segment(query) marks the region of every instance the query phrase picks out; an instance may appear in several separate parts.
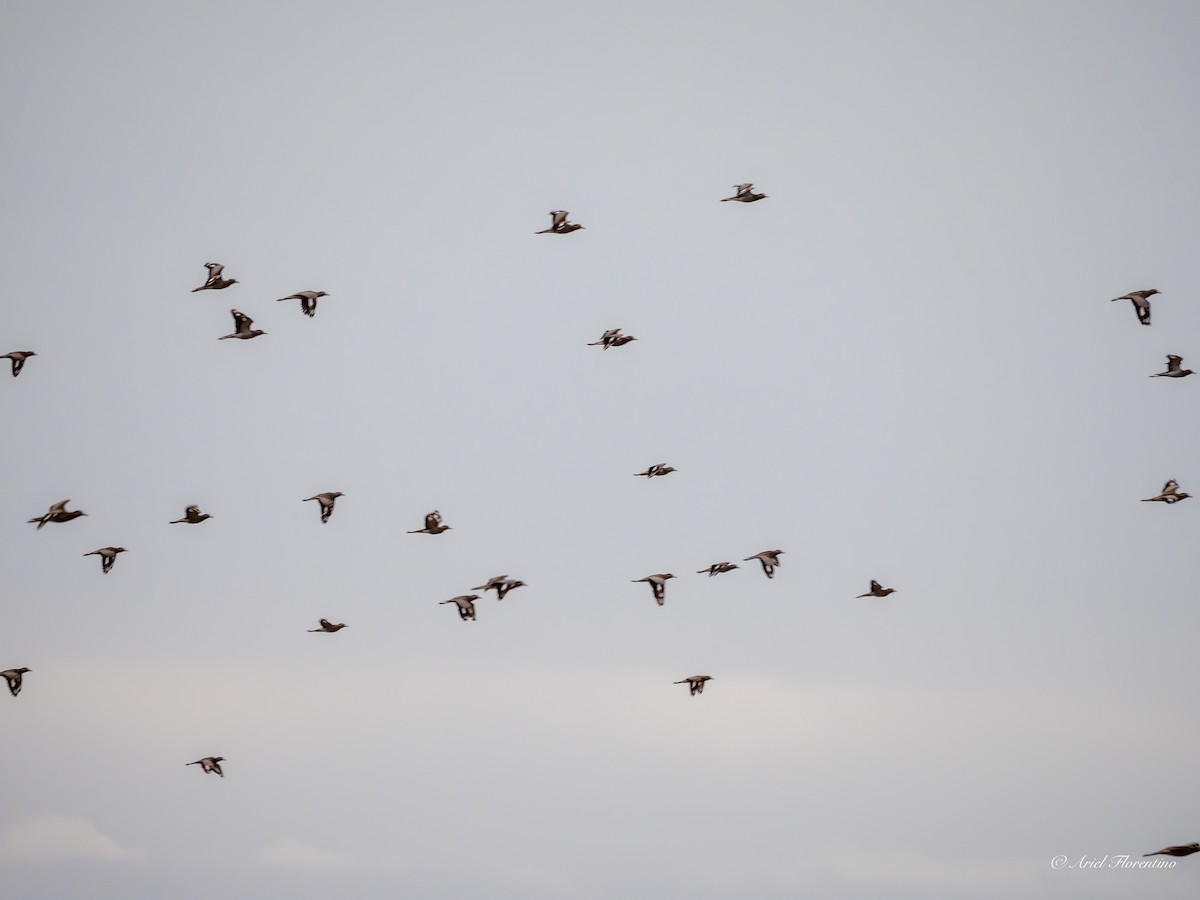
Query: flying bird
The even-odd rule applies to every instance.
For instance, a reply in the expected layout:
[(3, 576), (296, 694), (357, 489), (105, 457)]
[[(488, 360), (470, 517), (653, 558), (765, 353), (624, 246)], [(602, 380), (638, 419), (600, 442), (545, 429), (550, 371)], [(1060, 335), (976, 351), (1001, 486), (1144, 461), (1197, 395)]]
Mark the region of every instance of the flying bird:
[(1156, 852), (1144, 854), (1144, 856), (1167, 855), (1175, 857), (1184, 857), (1200, 851), (1200, 843), (1192, 843), (1187, 845), (1182, 845), (1170, 846)]
[(621, 328), (613, 328), (605, 331), (598, 341), (588, 343), (587, 346), (603, 346), (605, 350), (610, 346), (612, 342), (616, 337), (620, 336)]
[(665, 464), (656, 464), (649, 467), (646, 471), (639, 473), (634, 473), (634, 477), (645, 476), (647, 479), (658, 476), (664, 476), (676, 471), (675, 468)]
[(1141, 502), (1152, 502), (1159, 501), (1171, 504), (1178, 502), (1191, 496), (1191, 495), (1185, 492), (1179, 492), (1179, 487), (1178, 482), (1173, 479), (1166, 482), (1160, 494), (1151, 498), (1146, 498)]
[(439, 601), (439, 605), (443, 605), (452, 603), (456, 605), (461, 620), (466, 621), (475, 621), (476, 615), (474, 601), (480, 599), (478, 595), (473, 594), (471, 595), (462, 595), (454, 597), (448, 600)]
[(304, 315), (310, 317), (314, 317), (318, 298), (328, 296), (327, 292), (306, 290), (288, 296), (283, 298), (278, 298), (278, 302), (295, 299), (301, 300), (301, 309)]
[(196, 292), (204, 290), (219, 290), (227, 288), (233, 284), (238, 283), (236, 279), (226, 279), (222, 277), (223, 265), (215, 263), (206, 263), (205, 266), (209, 272), (206, 282), (201, 286), (192, 290), (192, 292)]
[(18, 696), (22, 688), (23, 674), (32, 670), (26, 667), (21, 667), (0, 671), (0, 677), (3, 677), (6, 681), (11, 694), (14, 698)]
[(1140, 323), (1147, 326), (1151, 325), (1151, 307), (1148, 297), (1161, 293), (1156, 289), (1134, 291), (1120, 297), (1113, 298), (1112, 303), (1124, 299), (1131, 300)]
[(1148, 377), (1161, 377), (1182, 378), (1194, 373), (1192, 369), (1181, 369), (1182, 357), (1177, 355), (1167, 355), (1168, 367), (1166, 371)]
[(637, 340), (637, 338), (631, 335), (619, 334), (611, 339), (609, 343), (604, 347), (605, 351), (611, 347), (618, 347), (623, 346), (630, 342)]
[(195, 505), (187, 506), (183, 518), (177, 520), (173, 520), (168, 524), (177, 524), (181, 523), (194, 524), (198, 524), (211, 517), (209, 514), (201, 513), (199, 507)]
[(12, 375), (14, 378), (19, 375), (27, 358), (38, 355), (33, 351), (13, 351), (8, 353), (0, 355), (0, 358), (9, 358), (11, 362)]
[(482, 588), (474, 588), (477, 590), (485, 590), (494, 589), (497, 594), (497, 600), (502, 601), (510, 590), (527, 585), (524, 581), (511, 579), (504, 577), (498, 581), (494, 581), (490, 579), (488, 585)]
[(339, 491), (320, 493), (309, 498), (305, 498), (302, 502), (307, 502), (313, 500), (318, 501), (320, 509), (320, 516), (322, 524), (327, 523), (333, 512), (335, 504), (337, 498), (343, 496), (343, 493)]
[(698, 570), (696, 574), (703, 574), (707, 573), (709, 577), (728, 572), (740, 567), (730, 562), (721, 562), (716, 564), (711, 565), (706, 569)]
[(768, 195), (752, 192), (753, 184), (749, 183), (734, 185), (736, 193), (732, 197), (723, 198), (721, 202), (735, 201), (748, 203), (763, 199)]
[(206, 757), (199, 760), (191, 762), (185, 765), (201, 765), (203, 773), (215, 773), (223, 778), (223, 772), (219, 763), (226, 759), (223, 757)]
[(417, 533), (440, 534), (446, 530), (450, 530), (452, 526), (442, 525), (442, 516), (436, 509), (425, 516), (425, 528), (406, 532), (410, 534)]
[(316, 629), (309, 629), (308, 633), (323, 632), (333, 633), (348, 626), (343, 623), (334, 624), (322, 617), (319, 621), (320, 627)]
[(79, 510), (73, 511), (67, 511), (64, 506), (71, 501), (68, 499), (52, 505), (45, 515), (29, 519), (27, 523), (38, 523), (38, 531), (48, 522), (61, 523), (70, 521), (78, 517), (88, 515), (84, 512)]
[(235, 309), (230, 310), (235, 323), (235, 331), (227, 335), (218, 338), (219, 340), (232, 339), (248, 340), (267, 333), (260, 329), (250, 329), (254, 322), (251, 318), (240, 312)]
[(87, 553), (83, 556), (96, 555), (100, 556), (102, 564), (102, 573), (107, 574), (113, 567), (117, 554), (128, 551), (122, 547), (106, 547)]
[(774, 569), (781, 564), (778, 557), (785, 552), (781, 550), (767, 550), (746, 558), (742, 561), (759, 560), (762, 566), (764, 572), (769, 579), (774, 577)]
[(870, 596), (877, 597), (885, 597), (895, 592), (895, 589), (882, 587), (878, 581), (872, 579), (870, 583), (870, 591), (856, 597), (861, 598)]
[(676, 577), (670, 573), (650, 575), (640, 579), (632, 580), (632, 583), (646, 582), (651, 585), (655, 599), (658, 605), (663, 606), (665, 602), (665, 581)]
[(690, 676), (680, 681), (675, 682), (672, 684), (688, 684), (691, 696), (703, 693), (705, 683), (709, 680), (713, 680), (713, 676), (703, 675)]
[(563, 210), (550, 211), (552, 219), (552, 224), (550, 228), (535, 232), (537, 234), (552, 233), (557, 234), (564, 234), (573, 232), (584, 228), (585, 227), (576, 223), (571, 223), (567, 221), (570, 212)]

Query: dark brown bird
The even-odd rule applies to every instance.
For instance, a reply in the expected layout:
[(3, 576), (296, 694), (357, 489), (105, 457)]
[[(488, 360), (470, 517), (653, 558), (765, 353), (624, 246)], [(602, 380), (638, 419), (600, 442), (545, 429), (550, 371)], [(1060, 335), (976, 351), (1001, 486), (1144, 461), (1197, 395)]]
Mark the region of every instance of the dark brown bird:
[(18, 696), (22, 688), (23, 674), (32, 670), (26, 667), (21, 667), (0, 671), (0, 677), (3, 677), (6, 681), (11, 694), (14, 698)]
[(490, 577), (483, 586), (477, 586), (472, 590), (481, 590), (485, 592), (493, 589), (496, 591), (498, 600), (503, 600), (507, 593), (511, 590), (522, 586), (526, 586), (526, 583), (520, 580), (509, 579), (507, 575)]
[(1144, 854), (1144, 856), (1167, 855), (1175, 857), (1184, 857), (1200, 851), (1200, 843), (1192, 843), (1187, 845), (1182, 845), (1170, 846), (1156, 852)]
[(1182, 357), (1178, 355), (1167, 355), (1168, 367), (1166, 371), (1148, 377), (1161, 377), (1182, 378), (1194, 373), (1192, 369), (1181, 369)]
[(309, 629), (308, 633), (323, 632), (333, 633), (348, 626), (343, 623), (334, 624), (322, 617), (319, 621), (320, 627), (316, 629)]
[(568, 211), (560, 210), (550, 212), (552, 219), (552, 224), (550, 228), (534, 233), (539, 234), (549, 233), (560, 234), (570, 233), (584, 228), (585, 227), (576, 223), (571, 223), (567, 221), (569, 215)]
[(587, 346), (603, 346), (604, 349), (608, 349), (612, 342), (617, 337), (621, 335), (621, 328), (613, 328), (605, 331), (598, 341), (588, 343)]
[(646, 471), (639, 473), (634, 473), (635, 477), (643, 476), (649, 478), (660, 476), (664, 476), (676, 471), (675, 468), (665, 464), (656, 464), (649, 467)]
[(861, 598), (870, 596), (877, 597), (885, 597), (895, 592), (895, 589), (882, 587), (879, 582), (871, 579), (869, 592), (858, 596), (857, 598)]
[(1161, 292), (1156, 289), (1149, 289), (1130, 292), (1117, 298), (1113, 298), (1112, 303), (1125, 298), (1131, 300), (1140, 323), (1148, 327), (1151, 323), (1151, 307), (1148, 298)]
[(198, 506), (192, 505), (186, 508), (184, 517), (177, 520), (173, 520), (168, 524), (177, 524), (182, 523), (193, 524), (197, 524), (212, 517), (209, 514), (201, 513)]
[(223, 265), (214, 263), (206, 263), (205, 266), (209, 272), (206, 282), (201, 286), (192, 290), (192, 292), (196, 292), (206, 290), (219, 290), (227, 288), (233, 284), (238, 283), (236, 279), (226, 279), (222, 277), (223, 269)]
[(766, 198), (768, 195), (752, 192), (753, 184), (749, 183), (740, 184), (733, 186), (736, 192), (734, 196), (723, 198), (721, 202), (735, 201), (740, 202), (754, 202)]
[(440, 534), (446, 530), (450, 530), (452, 526), (443, 525), (441, 513), (435, 510), (425, 516), (425, 528), (406, 532), (410, 534), (417, 533)]
[(1178, 482), (1173, 479), (1165, 483), (1162, 490), (1159, 495), (1151, 498), (1145, 498), (1141, 502), (1164, 502), (1168, 504), (1173, 504), (1182, 500), (1190, 497), (1191, 495), (1185, 492), (1179, 492), (1178, 487)]
[(318, 298), (328, 296), (327, 292), (306, 290), (283, 298), (278, 298), (278, 302), (294, 299), (299, 299), (301, 302), (301, 309), (304, 315), (311, 317), (315, 317), (315, 313)]
[(335, 503), (337, 498), (343, 496), (341, 491), (319, 493), (310, 498), (306, 498), (301, 502), (307, 502), (313, 500), (318, 501), (320, 509), (320, 516), (322, 524), (327, 523), (334, 510)]
[(226, 759), (223, 757), (206, 757), (185, 765), (201, 765), (203, 773), (215, 773), (223, 778), (223, 772), (219, 763)]
[(253, 320), (249, 317), (235, 309), (230, 310), (235, 323), (235, 331), (217, 339), (221, 340), (230, 339), (248, 340), (267, 333), (260, 329), (252, 329)]
[(86, 556), (91, 555), (96, 555), (100, 556), (102, 564), (102, 573), (107, 574), (113, 567), (117, 554), (128, 551), (122, 547), (105, 547), (82, 555)]
[(30, 357), (37, 356), (36, 352), (30, 351), (13, 351), (8, 353), (0, 355), (0, 358), (9, 358), (11, 362), (12, 375), (15, 379), (20, 373), (26, 360)]
[(761, 564), (764, 572), (769, 579), (773, 578), (775, 568), (781, 564), (778, 557), (785, 552), (781, 550), (764, 551), (746, 558), (742, 561), (748, 561), (757, 559)]
[(713, 680), (713, 676), (702, 675), (690, 676), (680, 681), (675, 682), (672, 684), (688, 684), (691, 696), (703, 693), (705, 683), (709, 680)]
[(740, 567), (730, 562), (721, 562), (712, 565), (706, 569), (698, 570), (696, 574), (702, 574), (707, 573), (709, 577), (728, 572)]
[(463, 595), (457, 596), (448, 600), (439, 601), (439, 605), (452, 604), (456, 604), (460, 617), (462, 621), (472, 621), (476, 620), (476, 614), (474, 601), (480, 599), (478, 595), (473, 594), (471, 595)]
[(665, 582), (675, 577), (674, 574), (657, 574), (634, 580), (631, 583), (646, 582), (651, 585), (655, 599), (658, 605), (662, 606), (665, 602)]
[(45, 515), (28, 520), (28, 523), (38, 523), (38, 531), (48, 522), (61, 523), (70, 521), (78, 517), (88, 515), (82, 511), (67, 511), (64, 506), (71, 501), (68, 499), (57, 503), (51, 506)]

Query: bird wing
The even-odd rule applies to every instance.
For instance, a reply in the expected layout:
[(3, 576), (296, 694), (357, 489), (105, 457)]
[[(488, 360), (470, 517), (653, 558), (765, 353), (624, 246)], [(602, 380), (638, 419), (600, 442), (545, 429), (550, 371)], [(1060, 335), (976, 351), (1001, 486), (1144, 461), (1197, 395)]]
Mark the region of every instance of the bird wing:
[(1177, 492), (1179, 486), (1176, 480), (1172, 479), (1165, 483), (1161, 492), (1162, 495), (1173, 494)]
[(550, 215), (552, 216), (552, 228), (556, 229), (560, 228), (566, 223), (569, 213), (563, 210), (556, 211), (551, 211)]
[(326, 618), (320, 618), (319, 623), (323, 628), (328, 629), (332, 628), (332, 624)]
[(209, 272), (208, 282), (213, 282), (220, 279), (223, 272), (223, 264), (207, 263), (205, 265)]
[(753, 183), (745, 183), (741, 184), (733, 185), (737, 193), (737, 196), (741, 196), (750, 192), (753, 187)]
[(65, 507), (71, 501), (68, 499), (54, 504), (51, 506), (49, 511), (51, 515), (65, 512)]
[(882, 587), (878, 581), (871, 579), (870, 585), (872, 592), (877, 592), (882, 590)]
[(1167, 355), (1168, 365), (1168, 372), (1173, 372), (1181, 370), (1182, 357), (1177, 355)]
[(441, 517), (439, 512), (435, 511), (428, 514), (425, 518), (425, 529), (435, 529), (441, 522)]
[(249, 317), (235, 309), (230, 309), (235, 323), (235, 328), (237, 333), (249, 333), (253, 324), (253, 320)]

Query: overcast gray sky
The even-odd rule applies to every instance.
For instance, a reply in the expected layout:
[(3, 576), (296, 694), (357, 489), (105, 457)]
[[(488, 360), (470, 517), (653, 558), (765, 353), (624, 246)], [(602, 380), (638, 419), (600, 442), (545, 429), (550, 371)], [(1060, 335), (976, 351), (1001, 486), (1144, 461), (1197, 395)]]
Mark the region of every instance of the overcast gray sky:
[[(30, 666), (20, 698), (0, 697), (0, 881), (11, 898), (512, 898), (1155, 898), (1196, 897), (1198, 859), (1163, 870), (1051, 869), (1051, 858), (1142, 853), (1197, 839), (1196, 524), (1200, 503), (1142, 504), (1170, 477), (1200, 495), (1195, 380), (1148, 379), (1172, 352), (1200, 364), (1197, 149), (1200, 10), (1194, 3), (516, 3), (21, 3), (3, 9), (5, 282), (0, 351), (37, 350), (19, 379), (0, 382), (6, 424), (1, 667)], [(529, 583), (466, 624), (440, 602), (502, 572)], [(695, 570), (776, 547), (787, 551), (773, 581), (753, 564), (710, 580)], [(25, 521), (66, 496), (89, 517), (37, 530)], [(1112, 296), (1155, 286), (1151, 328)], [(302, 289), (328, 290), (313, 320), (275, 299)], [(228, 342), (230, 306), (251, 315), (267, 336)], [(208, 260), (223, 263), (237, 286), (194, 294)], [(607, 352), (585, 344), (618, 325), (639, 341)], [(746, 180), (770, 196), (754, 205), (717, 202)], [(344, 491), (327, 526), (302, 497)], [(637, 577), (674, 572), (662, 609)], [(535, 236), (561, 208), (586, 231)], [(208, 754), (226, 756), (224, 780), (183, 765)], [(199, 526), (167, 525), (193, 502), (215, 517)], [(717, 677), (699, 698), (671, 682), (699, 672)], [(453, 531), (408, 536), (435, 507)], [(892, 598), (855, 600), (873, 577), (899, 590)], [(87, 550), (126, 546), (109, 576)], [(322, 615), (351, 626), (335, 635), (305, 633)], [(649, 481), (630, 476), (659, 461), (679, 472)]]

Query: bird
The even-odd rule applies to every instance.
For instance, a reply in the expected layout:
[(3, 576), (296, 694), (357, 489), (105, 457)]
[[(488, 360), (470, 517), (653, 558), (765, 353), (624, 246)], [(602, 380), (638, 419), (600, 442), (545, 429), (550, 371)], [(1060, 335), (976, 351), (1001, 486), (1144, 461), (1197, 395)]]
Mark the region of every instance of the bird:
[(0, 355), (0, 358), (9, 358), (11, 362), (12, 375), (14, 378), (19, 375), (27, 358), (38, 355), (33, 351), (13, 351), (8, 353)]
[(223, 778), (223, 772), (219, 763), (226, 759), (223, 757), (206, 757), (199, 760), (191, 762), (185, 765), (200, 765), (204, 773), (215, 773)]
[(1148, 377), (1162, 377), (1181, 378), (1193, 374), (1193, 370), (1187, 369), (1181, 369), (1182, 357), (1180, 356), (1171, 354), (1167, 355), (1168, 367), (1166, 371), (1162, 373), (1158, 373)]
[(749, 183), (733, 185), (736, 192), (734, 196), (723, 198), (721, 202), (733, 201), (742, 202), (754, 202), (758, 200), (765, 199), (768, 195), (752, 192), (753, 184)]
[(316, 629), (309, 629), (308, 633), (323, 632), (333, 633), (348, 626), (343, 623), (334, 624), (322, 617), (319, 621), (321, 627)]
[(22, 686), (23, 674), (32, 670), (26, 667), (21, 667), (0, 671), (0, 677), (3, 677), (6, 681), (11, 694), (15, 698), (20, 693)]
[(251, 318), (240, 312), (235, 309), (230, 310), (235, 323), (235, 331), (217, 339), (222, 340), (233, 338), (243, 340), (248, 340), (267, 333), (260, 329), (251, 329), (253, 322)]
[(706, 569), (698, 570), (696, 574), (703, 574), (707, 573), (709, 577), (728, 572), (740, 567), (730, 562), (721, 562), (716, 564), (711, 565)]
[(656, 464), (651, 466), (644, 472), (638, 473), (634, 473), (634, 477), (643, 476), (648, 479), (657, 476), (664, 476), (676, 471), (675, 468), (665, 464)]
[(29, 519), (28, 523), (38, 523), (38, 531), (48, 522), (61, 523), (70, 521), (78, 517), (88, 515), (81, 510), (67, 511), (64, 506), (71, 501), (68, 499), (52, 505), (45, 515)]
[(672, 684), (688, 684), (691, 696), (703, 693), (705, 683), (709, 680), (713, 680), (713, 676), (703, 675), (693, 675)]
[(632, 580), (632, 583), (646, 582), (651, 585), (655, 599), (658, 605), (663, 606), (665, 602), (665, 582), (675, 577), (672, 573), (651, 575), (640, 579)]
[(309, 498), (305, 498), (302, 502), (307, 502), (313, 500), (318, 501), (320, 508), (320, 515), (322, 524), (327, 523), (334, 509), (334, 506), (337, 498), (343, 496), (343, 492), (338, 491), (328, 492), (320, 493)]
[(201, 513), (199, 507), (195, 505), (187, 506), (183, 518), (177, 520), (173, 520), (168, 524), (177, 524), (181, 523), (194, 524), (198, 524), (211, 517), (209, 514)]
[(561, 234), (570, 233), (584, 228), (584, 226), (574, 223), (569, 223), (567, 220), (570, 212), (563, 210), (550, 211), (552, 219), (552, 224), (550, 228), (534, 233), (539, 234), (550, 233)]
[(442, 525), (442, 518), (440, 512), (434, 510), (425, 516), (425, 526), (423, 529), (413, 530), (405, 532), (411, 534), (417, 533), (440, 534), (446, 530), (450, 530), (452, 526)]
[(1152, 502), (1159, 501), (1171, 504), (1178, 502), (1191, 496), (1190, 494), (1178, 491), (1178, 482), (1173, 479), (1165, 483), (1162, 490), (1159, 495), (1151, 498), (1145, 498), (1141, 502)]
[(474, 621), (476, 617), (474, 601), (480, 599), (475, 593), (470, 595), (462, 595), (454, 597), (448, 600), (439, 601), (439, 605), (443, 605), (452, 603), (457, 606), (461, 620), (466, 621)]
[(781, 564), (778, 557), (785, 552), (781, 550), (766, 550), (746, 558), (742, 561), (748, 561), (756, 559), (760, 561), (764, 572), (768, 578), (773, 578), (774, 574), (774, 569)]
[(1200, 843), (1192, 843), (1187, 845), (1180, 845), (1170, 846), (1158, 851), (1151, 853), (1143, 854), (1144, 857), (1159, 855), (1167, 855), (1177, 857), (1184, 857), (1200, 851)]
[(310, 317), (314, 317), (318, 298), (328, 296), (327, 292), (306, 290), (288, 296), (283, 298), (278, 298), (278, 302), (294, 299), (299, 299), (301, 302), (301, 309), (304, 315)]
[(587, 344), (587, 346), (603, 346), (605, 350), (610, 346), (613, 340), (620, 335), (621, 328), (613, 328), (605, 331), (598, 341)]
[(1151, 307), (1148, 298), (1161, 292), (1156, 289), (1134, 291), (1112, 299), (1112, 303), (1124, 299), (1132, 300), (1139, 322), (1148, 327), (1151, 323)]
[(219, 290), (227, 288), (233, 284), (238, 283), (236, 279), (228, 279), (222, 278), (223, 265), (215, 263), (206, 263), (205, 266), (209, 272), (208, 278), (203, 285), (192, 290), (192, 292), (196, 292), (204, 290)]
[(895, 589), (882, 587), (878, 581), (872, 579), (870, 583), (870, 591), (856, 597), (861, 598), (870, 596), (877, 597), (885, 597), (895, 592)]
[(611, 347), (616, 347), (623, 346), (628, 343), (637, 340), (637, 338), (631, 335), (620, 334), (612, 338), (611, 341), (604, 347), (605, 351)]
[(86, 556), (91, 555), (96, 555), (100, 556), (102, 564), (102, 571), (105, 575), (111, 570), (114, 564), (117, 554), (128, 551), (122, 547), (105, 547), (82, 555)]
[(511, 590), (526, 585), (524, 581), (510, 579), (505, 575), (492, 577), (482, 586), (478, 586), (472, 589), (485, 591), (496, 590), (498, 600), (503, 600), (507, 593)]

